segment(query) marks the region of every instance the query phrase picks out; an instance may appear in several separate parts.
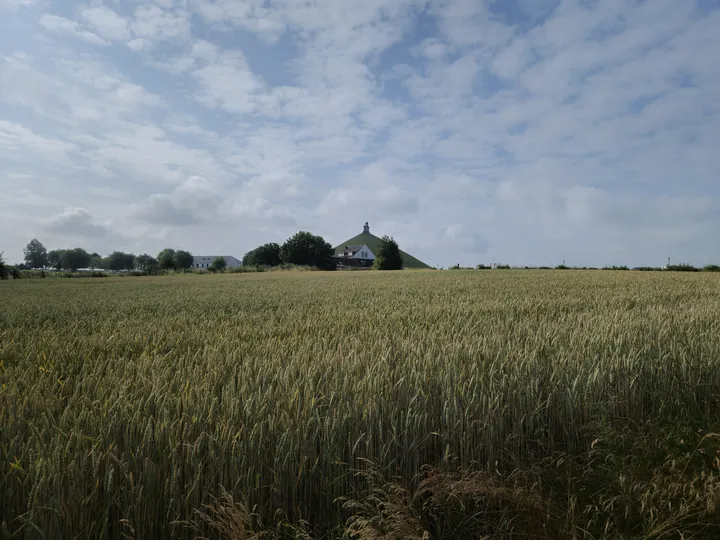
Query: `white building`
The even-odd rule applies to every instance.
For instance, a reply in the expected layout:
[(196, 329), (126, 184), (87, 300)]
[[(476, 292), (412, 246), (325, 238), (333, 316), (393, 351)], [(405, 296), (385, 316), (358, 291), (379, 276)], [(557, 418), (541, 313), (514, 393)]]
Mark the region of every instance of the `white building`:
[(226, 268), (239, 268), (242, 264), (240, 260), (232, 256), (193, 256), (193, 260), (192, 269), (205, 269), (210, 268), (213, 262), (216, 258), (221, 257), (225, 260), (226, 264)]
[(358, 245), (354, 246), (346, 246), (343, 251), (342, 257), (349, 258), (357, 260), (361, 260), (374, 261), (376, 257), (367, 245)]

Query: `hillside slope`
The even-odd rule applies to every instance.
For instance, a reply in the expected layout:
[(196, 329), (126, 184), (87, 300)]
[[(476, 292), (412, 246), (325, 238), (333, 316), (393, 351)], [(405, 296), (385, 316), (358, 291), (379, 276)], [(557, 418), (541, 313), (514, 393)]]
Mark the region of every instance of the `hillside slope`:
[[(367, 245), (376, 255), (380, 247), (382, 239), (368, 232), (364, 232), (340, 244), (334, 248), (336, 254), (341, 254), (346, 246), (359, 245)], [(430, 269), (431, 267), (425, 263), (408, 254), (401, 250), (401, 255), (403, 259), (404, 268), (413, 269)]]

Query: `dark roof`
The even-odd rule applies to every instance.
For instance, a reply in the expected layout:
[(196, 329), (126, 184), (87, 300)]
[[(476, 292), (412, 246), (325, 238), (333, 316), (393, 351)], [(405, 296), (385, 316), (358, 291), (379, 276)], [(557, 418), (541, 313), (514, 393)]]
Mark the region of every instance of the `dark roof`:
[[(346, 247), (367, 245), (370, 250), (377, 256), (382, 240), (378, 237), (368, 232), (364, 232), (340, 244), (334, 248), (337, 255), (344, 255)], [(401, 250), (400, 252), (403, 260), (403, 264), (405, 268), (414, 269), (428, 269), (432, 267), (408, 254)]]

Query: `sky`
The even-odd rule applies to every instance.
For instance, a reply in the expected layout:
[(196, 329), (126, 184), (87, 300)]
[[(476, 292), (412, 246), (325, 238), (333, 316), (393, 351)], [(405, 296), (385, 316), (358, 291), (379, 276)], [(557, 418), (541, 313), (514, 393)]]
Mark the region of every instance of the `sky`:
[(334, 245), (359, 233), (367, 220), (374, 234), (394, 236), (401, 248), (433, 266), (490, 264), (535, 265), (663, 265), (667, 260), (702, 265), (720, 260), (720, 0), (86, 0), (0, 0), (0, 250), (10, 262), (22, 262), (24, 246), (35, 236), (49, 249), (79, 247), (105, 254), (115, 250), (154, 254), (167, 246), (196, 254), (241, 256), (263, 242), (282, 242), (300, 229), (320, 235)]

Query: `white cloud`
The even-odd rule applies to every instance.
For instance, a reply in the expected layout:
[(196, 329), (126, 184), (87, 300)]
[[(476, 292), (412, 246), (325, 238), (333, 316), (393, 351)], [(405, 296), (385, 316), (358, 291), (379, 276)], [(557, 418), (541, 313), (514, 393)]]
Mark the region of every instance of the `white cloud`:
[(109, 40), (119, 42), (125, 41), (130, 37), (129, 26), (129, 21), (125, 18), (120, 16), (114, 11), (104, 6), (99, 6), (82, 10), (81, 15), (82, 19), (100, 35)]
[(35, 7), (44, 3), (45, 3), (45, 0), (2, 0), (0, 3), (0, 9), (10, 10), (14, 11), (18, 10), (22, 8), (28, 8)]
[(450, 225), (444, 230), (443, 241), (446, 245), (450, 244), (456, 250), (465, 255), (469, 254), (475, 256), (480, 255), (484, 255), (488, 247), (487, 241), (479, 234), (468, 231), (464, 225), (455, 223)]
[(61, 164), (68, 162), (68, 154), (76, 148), (74, 144), (60, 140), (42, 136), (20, 125), (0, 120), (0, 155), (6, 163), (14, 161), (21, 154), (29, 152), (36, 156), (55, 164)]
[(137, 38), (146, 40), (150, 42), (155, 42), (167, 40), (181, 40), (186, 38), (190, 35), (189, 21), (187, 16), (181, 13), (163, 10), (156, 6), (150, 4), (146, 4), (137, 8), (134, 13), (134, 19), (131, 24), (133, 33)]
[(201, 59), (208, 60), (191, 73), (199, 85), (198, 100), (209, 107), (219, 107), (231, 113), (247, 113), (256, 110), (258, 93), (264, 90), (264, 85), (250, 70), (245, 57), (241, 51), (219, 51), (211, 49), (205, 43), (201, 50), (196, 47), (193, 52)]
[(112, 233), (109, 225), (98, 221), (93, 218), (88, 211), (82, 208), (67, 208), (62, 212), (55, 215), (45, 223), (45, 229), (54, 235), (68, 237), (81, 240), (91, 238), (104, 238), (110, 236)]
[(205, 178), (193, 175), (169, 193), (151, 195), (145, 203), (136, 206), (131, 213), (134, 218), (150, 223), (174, 226), (190, 226), (210, 222), (220, 222), (225, 220), (221, 210), (223, 203), (221, 196)]
[(51, 32), (59, 34), (65, 34), (72, 35), (82, 40), (94, 45), (107, 45), (108, 43), (97, 35), (89, 31), (85, 30), (77, 23), (66, 18), (45, 13), (41, 16), (40, 23), (44, 28)]
[[(485, 0), (370, 0), (350, 5), (333, 1), (197, 0), (91, 4), (70, 11), (57, 0), (25, 9), (30, 2), (15, 0), (9, 5), (22, 35), (0, 21), (0, 31), (12, 32), (13, 53), (0, 52), (0, 188), (29, 174), (28, 193), (13, 196), (30, 206), (33, 192), (44, 212), (52, 202), (42, 197), (67, 185), (61, 203), (127, 226), (129, 243), (181, 242), (239, 253), (262, 241), (281, 240), (296, 227), (310, 229), (338, 241), (358, 232), (359, 224), (370, 219), (375, 233), (395, 235), (402, 247), (433, 264), (506, 262), (516, 264), (660, 264), (668, 255), (700, 264), (720, 259), (716, 241), (720, 126), (719, 74), (714, 56), (720, 48), (720, 9), (710, 4), (679, 1)], [(225, 224), (233, 222), (245, 230), (240, 247)], [(19, 250), (23, 240), (13, 236), (8, 251)]]

